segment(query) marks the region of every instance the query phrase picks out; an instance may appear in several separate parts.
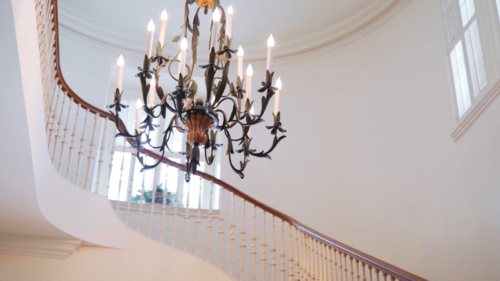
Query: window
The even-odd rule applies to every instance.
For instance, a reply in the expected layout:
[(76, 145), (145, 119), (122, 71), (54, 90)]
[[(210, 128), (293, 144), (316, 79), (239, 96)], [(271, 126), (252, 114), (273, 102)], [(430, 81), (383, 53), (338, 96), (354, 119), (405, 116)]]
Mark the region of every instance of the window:
[(475, 100), (486, 87), (488, 83), (487, 81), (486, 68), (483, 54), (481, 38), (478, 22), (477, 12), (474, 0), (444, 0), (447, 19), (448, 35), (448, 41), (450, 45), (450, 49), (449, 54), (452, 72), (458, 118), (461, 118), (471, 107), (474, 104)]
[(443, 0), (448, 46), (450, 77), (450, 84), (454, 103), (456, 127), (452, 134), (456, 141), (467, 129), (493, 99), (499, 93), (500, 73), (500, 0)]

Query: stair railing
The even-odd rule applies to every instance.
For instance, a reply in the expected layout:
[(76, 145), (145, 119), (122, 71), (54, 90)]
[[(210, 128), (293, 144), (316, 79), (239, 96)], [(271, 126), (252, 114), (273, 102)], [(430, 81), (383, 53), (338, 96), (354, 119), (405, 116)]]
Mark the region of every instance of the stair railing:
[[(135, 161), (130, 152), (124, 152), (118, 160), (116, 153), (115, 125), (111, 114), (87, 103), (70, 88), (62, 75), (59, 52), (59, 27), (57, 9), (57, 0), (35, 0), (36, 8), (46, 127), (49, 153), (56, 169), (69, 180), (85, 189), (105, 196), (109, 195), (109, 180), (114, 165), (120, 165), (119, 185), (114, 206), (126, 224), (146, 235), (163, 243), (191, 253), (212, 263), (240, 280), (290, 280), (353, 281), (406, 280), (425, 281), (425, 279), (357, 250), (318, 232), (249, 196), (229, 184), (206, 173), (198, 172), (191, 182), (199, 180), (199, 190), (187, 187), (187, 207), (182, 206), (179, 198), (181, 191), (177, 190), (173, 206), (167, 205), (168, 197), (167, 188), (157, 195), (155, 184), (146, 187), (144, 174), (135, 179)], [(164, 158), (161, 165), (152, 173), (163, 173), (171, 166), (181, 172), (185, 169), (183, 165)], [(141, 186), (139, 203), (132, 203), (133, 185)], [(159, 155), (141, 148), (142, 153), (153, 159), (160, 159)], [(202, 209), (202, 194), (206, 194), (208, 201)], [(197, 202), (197, 209), (189, 209), (189, 202)], [(121, 205), (120, 195), (126, 195), (125, 205)], [(145, 195), (151, 193), (150, 203), (145, 201)], [(118, 125), (125, 130), (122, 120)], [(161, 200), (157, 200), (156, 196), (161, 196)], [(164, 187), (168, 177), (167, 172)]]

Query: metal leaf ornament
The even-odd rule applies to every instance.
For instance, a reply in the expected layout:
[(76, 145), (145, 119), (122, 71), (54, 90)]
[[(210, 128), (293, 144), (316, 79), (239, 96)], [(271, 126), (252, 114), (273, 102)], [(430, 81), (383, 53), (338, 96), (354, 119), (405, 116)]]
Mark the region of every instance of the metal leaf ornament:
[(118, 112), (122, 111), (120, 110), (128, 108), (128, 105), (121, 104), (121, 100), (123, 93), (122, 91), (121, 93), (118, 87), (115, 92), (114, 100), (113, 104), (107, 106), (108, 109), (116, 108), (115, 110)]

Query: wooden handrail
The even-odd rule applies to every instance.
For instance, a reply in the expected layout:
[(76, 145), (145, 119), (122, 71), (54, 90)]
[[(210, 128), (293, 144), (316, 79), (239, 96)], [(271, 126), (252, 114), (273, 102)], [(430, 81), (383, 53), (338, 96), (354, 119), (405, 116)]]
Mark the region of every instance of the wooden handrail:
[[(348, 255), (353, 257), (369, 266), (370, 266), (401, 280), (416, 281), (427, 281), (427, 280), (358, 250), (342, 243), (306, 226), (295, 219), (265, 204), (246, 194), (229, 184), (208, 174), (198, 171), (196, 175), (206, 180), (214, 183), (242, 198), (247, 202), (261, 209), (270, 214), (283, 220), (294, 226), (301, 231), (323, 243)], [(53, 7), (52, 11), (53, 15), (53, 29), (55, 33), (54, 47), (55, 51), (55, 74), (59, 85), (65, 93), (84, 109), (88, 109), (91, 113), (100, 115), (102, 117), (114, 122), (114, 118), (112, 114), (90, 104), (77, 95), (66, 82), (62, 73), (60, 61), (59, 39), (58, 6), (57, 0), (51, 0)], [(163, 158), (162, 162), (185, 172), (185, 166), (170, 160), (167, 158)], [(157, 160), (161, 159), (161, 156), (149, 150), (141, 149), (142, 153)], [(120, 119), (119, 123), (121, 130), (126, 131), (125, 124)], [(133, 141), (128, 139), (129, 144)]]

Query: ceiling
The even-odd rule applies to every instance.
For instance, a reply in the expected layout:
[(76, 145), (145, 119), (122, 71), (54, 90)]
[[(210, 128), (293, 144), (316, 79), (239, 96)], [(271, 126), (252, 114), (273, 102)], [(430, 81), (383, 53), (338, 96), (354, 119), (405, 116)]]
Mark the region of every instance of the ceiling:
[[(371, 14), (380, 13), (382, 7), (393, 5), (400, 0), (301, 0), (281, 1), (259, 0), (237, 0), (229, 1), (221, 0), (221, 5), (226, 8), (230, 5), (234, 6), (233, 27), (233, 47), (239, 45), (255, 47), (260, 45), (265, 48), (268, 36), (272, 33), (276, 39), (276, 47), (287, 44), (293, 47), (299, 42), (309, 45), (322, 41), (345, 29), (349, 29), (369, 19)], [(166, 8), (168, 15), (166, 40), (167, 44), (173, 37), (181, 32), (180, 26), (184, 13), (184, 0), (150, 0), (146, 1), (102, 0), (59, 0), (59, 8), (61, 16), (60, 24), (90, 37), (99, 37), (99, 33), (103, 33), (99, 41), (109, 40), (110, 43), (128, 45), (133, 41), (137, 43), (137, 48), (145, 44), (147, 33), (147, 23), (151, 18), (155, 21), (158, 33), (161, 11)], [(210, 27), (211, 11), (209, 14), (201, 17), (201, 42), (207, 41)], [(191, 21), (195, 11), (196, 5), (191, 6)]]

